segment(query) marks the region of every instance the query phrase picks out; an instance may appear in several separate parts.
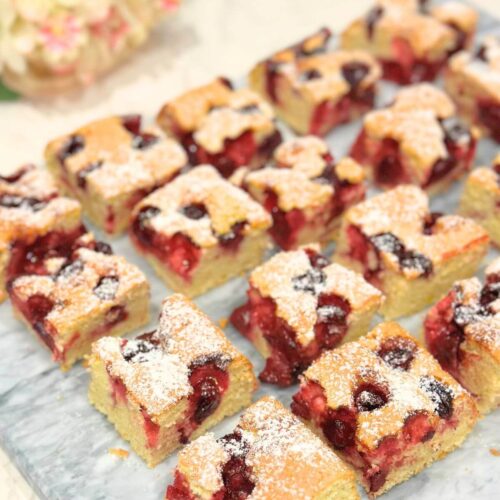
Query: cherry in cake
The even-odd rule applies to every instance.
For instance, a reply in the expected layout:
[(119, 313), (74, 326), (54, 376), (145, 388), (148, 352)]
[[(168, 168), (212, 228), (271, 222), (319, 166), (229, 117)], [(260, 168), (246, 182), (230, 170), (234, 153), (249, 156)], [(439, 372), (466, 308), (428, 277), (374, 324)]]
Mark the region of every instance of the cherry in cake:
[(455, 101), (462, 116), (470, 122), (479, 127), (482, 132), (500, 143), (500, 91), (498, 83), (500, 76), (500, 37), (489, 36), (485, 38), (481, 45), (476, 49), (469, 52), (463, 51), (455, 55), (451, 60), (445, 73), (445, 86), (450, 95)]
[(472, 8), (457, 2), (446, 2), (432, 7), (429, 2), (421, 2), (417, 0), (380, 0), (367, 14), (351, 23), (343, 32), (341, 38), (341, 46), (345, 49), (364, 49), (377, 58), (382, 67), (384, 78), (402, 84), (406, 84), (434, 80), (445, 66), (450, 56), (470, 45), (476, 29), (478, 15)]
[(367, 111), (373, 108), (377, 83), (381, 75), (380, 67), (373, 57), (364, 51), (354, 50), (346, 50), (326, 51), (331, 34), (326, 27), (297, 44), (276, 53), (256, 65), (249, 75), (250, 84), (253, 89), (268, 100), (273, 106), (278, 116), (297, 132), (303, 134), (324, 135), (337, 125), (354, 120)]
[(364, 119), (363, 126), (351, 150), (351, 156), (357, 161), (367, 168), (369, 175), (379, 187), (388, 188), (405, 183), (418, 185), (432, 194), (441, 191), (471, 168), (476, 150), (477, 134), (455, 116), (455, 106), (448, 96), (441, 90), (429, 84), (424, 83), (404, 88), (398, 92), (392, 105), (387, 108), (370, 112)]
[(95, 241), (89, 233), (75, 242), (72, 253), (66, 256), (62, 253), (49, 253), (38, 264), (35, 274), (24, 274), (9, 283), (8, 288), (15, 314), (33, 331), (52, 353), (53, 359), (58, 362), (63, 370), (67, 370), (77, 361), (90, 352), (91, 343), (105, 335), (118, 335), (127, 333), (147, 323), (149, 319), (149, 285), (142, 272), (123, 258), (112, 254), (109, 245)]
[(362, 484), (373, 499), (419, 472), (434, 461), (442, 458), (462, 443), (478, 419), (478, 412), (473, 398), (447, 373), (441, 369), (437, 361), (414, 340), (409, 333), (395, 323), (382, 323), (360, 340), (346, 344), (337, 349), (325, 352), (303, 375), (299, 391), (293, 396), (292, 411), (310, 425), (340, 456), (353, 466)]
[(455, 215), (446, 215), (430, 212), (428, 198), (422, 190), (414, 186), (401, 186), (374, 197), (349, 209), (344, 216), (335, 255), (336, 261), (363, 274), (366, 279), (381, 290), (387, 296), (380, 312), (388, 319), (412, 314), (433, 303), (449, 290), (454, 281), (472, 276), (487, 252), (489, 241), (488, 235), (484, 229), (472, 220)]
[(94, 343), (89, 363), (91, 377), (89, 396), (91, 403), (114, 424), (119, 434), (130, 443), (139, 456), (151, 467), (158, 464), (177, 448), (200, 435), (226, 417), (249, 405), (257, 383), (250, 362), (231, 345), (222, 332), (191, 302), (181, 295), (175, 294), (164, 300), (157, 330), (131, 340), (112, 337), (105, 337)]
[(168, 134), (178, 138), (186, 150), (191, 165), (210, 164), (217, 168), (224, 177), (230, 177), (241, 165), (253, 168), (261, 167), (271, 156), (275, 147), (281, 142), (281, 135), (276, 126), (272, 108), (255, 93), (248, 89), (234, 90), (226, 78), (219, 78), (208, 84), (194, 89), (165, 104), (158, 114), (157, 121), (161, 128)]
[(265, 368), (259, 377), (262, 381), (283, 386), (294, 384), (299, 374), (311, 364), (324, 350), (331, 349), (344, 342), (353, 340), (366, 333), (374, 314), (383, 302), (383, 296), (379, 291), (364, 280), (362, 276), (337, 264), (332, 264), (320, 254), (318, 245), (311, 245), (292, 251), (279, 253), (251, 273), (249, 281), (248, 302), (235, 310), (231, 316), (232, 324), (251, 341), (266, 360)]
[(426, 316), (424, 325), (426, 342), (429, 350), (440, 363), (442, 367), (452, 375), (469, 391), (476, 396), (479, 409), (484, 413), (494, 410), (500, 405), (500, 258), (498, 258), (487, 267), (484, 285), (476, 277), (456, 282), (450, 292), (433, 307)]
[(172, 179), (187, 164), (187, 157), (181, 146), (175, 141), (167, 137), (157, 128), (143, 129), (141, 115), (128, 115), (108, 118), (93, 122), (69, 134), (54, 140), (47, 145), (45, 155), (48, 167), (69, 194), (79, 199), (92, 222), (111, 235), (117, 235), (127, 228), (132, 210), (139, 201), (152, 191)]
[(492, 241), (497, 247), (500, 247), (500, 153), (494, 161), (493, 168), (484, 167), (478, 168), (472, 171), (466, 180), (460, 203), (459, 212), (464, 216), (473, 219), (480, 224), (487, 230)]
[(302, 423), (274, 398), (264, 397), (245, 411), (233, 432), (218, 439), (211, 433), (205, 434), (180, 451), (174, 483), (167, 488), (166, 500), (213, 500), (258, 498), (264, 500), (328, 499), (345, 500), (356, 500), (360, 498), (356, 488), (354, 473), (317, 437)]
[(159, 275), (170, 288), (190, 296), (198, 295), (259, 264), (269, 244), (268, 230), (272, 223), (270, 215), (246, 193), (221, 177), (214, 167), (206, 165), (197, 167), (145, 198), (135, 209), (131, 230), (131, 238), (139, 252), (147, 257)]
[(348, 157), (336, 163), (331, 155), (325, 142), (313, 135), (289, 140), (278, 147), (274, 155), (274, 164), (262, 169), (247, 174), (242, 182), (243, 186), (272, 216), (273, 224), (269, 231), (274, 240), (281, 248), (288, 250), (312, 242), (327, 243), (335, 238), (339, 228), (341, 215), (347, 208), (364, 199), (365, 195), (364, 172), (360, 165)]
[(6, 283), (24, 272), (38, 256), (58, 248), (69, 245), (86, 231), (81, 222), (81, 205), (76, 201), (59, 196), (57, 187), (50, 174), (32, 165), (25, 165), (8, 176), (0, 176), (0, 302), (7, 298)]

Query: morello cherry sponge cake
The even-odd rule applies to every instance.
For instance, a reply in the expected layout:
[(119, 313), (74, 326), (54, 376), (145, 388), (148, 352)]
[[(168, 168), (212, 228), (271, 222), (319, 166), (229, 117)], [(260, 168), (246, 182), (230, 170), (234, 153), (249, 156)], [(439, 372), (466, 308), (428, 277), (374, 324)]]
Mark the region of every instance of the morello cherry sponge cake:
[(494, 410), (500, 405), (500, 258), (498, 258), (486, 268), (485, 284), (483, 284), (476, 278), (456, 282), (451, 291), (430, 310), (424, 322), (426, 343), (430, 351), (440, 363), (442, 367), (455, 377), (466, 389), (476, 396), (479, 409), (484, 413)]
[(362, 276), (337, 264), (333, 264), (320, 254), (318, 245), (312, 245), (293, 251), (279, 253), (251, 273), (249, 281), (248, 302), (234, 311), (231, 316), (232, 324), (254, 344), (266, 361), (266, 365), (259, 378), (263, 381), (286, 387), (297, 381), (298, 375), (312, 363), (324, 350), (331, 349), (344, 342), (356, 339), (368, 331), (371, 320), (383, 301), (382, 293), (365, 281)]
[(484, 167), (476, 168), (471, 172), (466, 181), (460, 202), (459, 211), (461, 215), (471, 218), (483, 226), (488, 232), (493, 243), (500, 248), (500, 153), (494, 161), (492, 168)]
[(274, 398), (264, 397), (245, 411), (233, 432), (218, 439), (211, 433), (203, 435), (180, 452), (174, 483), (167, 488), (166, 500), (208, 500), (231, 499), (294, 500), (298, 499), (323, 500), (359, 500), (354, 474), (323, 442)]
[(135, 209), (130, 233), (132, 240), (139, 252), (146, 256), (160, 276), (170, 288), (190, 296), (198, 295), (259, 264), (269, 244), (268, 230), (272, 223), (271, 216), (245, 192), (224, 179), (214, 167), (206, 165), (197, 167), (145, 198)]
[(376, 57), (382, 66), (384, 78), (402, 84), (414, 83), (434, 80), (445, 66), (450, 56), (470, 45), (476, 29), (478, 15), (473, 9), (459, 2), (447, 2), (434, 6), (427, 1), (381, 0), (364, 16), (352, 22), (342, 33), (341, 46), (346, 49), (363, 49)]
[(445, 294), (455, 280), (471, 277), (488, 251), (489, 239), (487, 232), (473, 220), (454, 215), (446, 215), (430, 212), (428, 198), (422, 190), (414, 186), (402, 186), (373, 197), (349, 209), (344, 216), (335, 255), (335, 261), (363, 274), (366, 279), (381, 290), (387, 298), (380, 310), (386, 320), (415, 313), (434, 302)]
[(158, 114), (157, 122), (166, 133), (177, 138), (185, 148), (191, 165), (210, 164), (216, 167), (225, 178), (229, 177), (240, 167), (259, 168), (270, 158), (275, 148), (281, 141), (281, 135), (275, 124), (273, 109), (256, 93), (248, 89), (233, 90), (230, 81), (224, 78), (218, 78), (209, 84), (193, 89), (165, 104)]
[(53, 359), (59, 363), (62, 369), (67, 370), (77, 361), (90, 352), (91, 343), (105, 335), (118, 335), (127, 333), (147, 323), (149, 319), (149, 284), (141, 271), (122, 257), (110, 254), (110, 246), (95, 241), (89, 233), (75, 242), (73, 253), (69, 257), (62, 254), (48, 254), (38, 268), (38, 274), (25, 274), (10, 282), (8, 288), (15, 314), (23, 321), (52, 352)]
[(167, 137), (157, 128), (143, 129), (141, 115), (126, 115), (101, 119), (88, 124), (71, 133), (51, 141), (46, 147), (45, 154), (48, 168), (58, 180), (67, 193), (79, 199), (92, 222), (111, 235), (118, 235), (128, 227), (130, 216), (135, 205), (150, 192), (166, 183), (178, 174), (187, 163), (187, 157), (181, 146), (175, 141)]
[(363, 126), (351, 150), (351, 156), (366, 168), (370, 176), (379, 187), (387, 188), (406, 183), (416, 184), (432, 194), (443, 190), (454, 180), (460, 177), (471, 168), (476, 150), (478, 135), (476, 131), (468, 127), (455, 116), (455, 106), (448, 96), (437, 87), (424, 83), (403, 88), (396, 95), (393, 103), (387, 108), (370, 112), (364, 117)]
[(134, 450), (152, 467), (164, 460), (173, 450), (202, 434), (224, 418), (249, 405), (257, 384), (250, 362), (231, 345), (222, 332), (196, 306), (183, 296), (176, 294), (164, 300), (157, 330), (140, 336), (132, 340), (109, 337), (101, 339), (94, 344), (89, 361), (91, 377), (89, 396), (91, 403), (113, 423), (121, 436), (131, 443)]
[(80, 220), (81, 208), (79, 202), (59, 196), (56, 184), (49, 173), (37, 168), (33, 165), (25, 165), (8, 176), (0, 176), (0, 302), (6, 298), (6, 286), (7, 282), (25, 272), (31, 272), (36, 265), (36, 261), (45, 253), (69, 245), (86, 231)]
[(409, 333), (395, 323), (382, 323), (365, 337), (325, 353), (304, 373), (298, 393), (293, 397), (292, 410), (312, 427), (345, 460), (353, 466), (370, 497), (376, 497), (421, 471), (433, 462), (442, 458), (462, 443), (477, 421), (478, 413), (474, 400), (450, 375), (441, 369), (437, 361), (414, 340)]
[(278, 147), (275, 151), (273, 164), (259, 170), (247, 174), (241, 184), (272, 216), (273, 224), (269, 231), (274, 240), (281, 248), (288, 250), (304, 244), (315, 242), (327, 243), (336, 237), (340, 224), (340, 217), (347, 208), (364, 199), (366, 191), (363, 168), (349, 157), (335, 162), (324, 141), (313, 135), (289, 140)]
[(498, 84), (500, 76), (500, 37), (488, 36), (476, 50), (468, 52), (464, 51), (457, 54), (452, 58), (445, 73), (444, 83), (447, 90), (456, 103), (461, 114), (465, 119), (479, 127), (484, 134), (500, 143), (500, 88)]
[(307, 134), (324, 135), (338, 125), (354, 120), (373, 107), (378, 83), (381, 75), (380, 67), (373, 57), (366, 52), (358, 50), (346, 50), (326, 51), (331, 33), (326, 27), (299, 43), (278, 52), (255, 66), (249, 76), (250, 86), (272, 104), (278, 116), (299, 134)]

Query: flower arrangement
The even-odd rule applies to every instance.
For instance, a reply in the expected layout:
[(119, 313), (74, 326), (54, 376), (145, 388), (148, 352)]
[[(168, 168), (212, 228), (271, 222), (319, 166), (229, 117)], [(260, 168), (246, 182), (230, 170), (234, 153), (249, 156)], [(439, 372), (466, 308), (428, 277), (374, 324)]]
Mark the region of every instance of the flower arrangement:
[(176, 9), (181, 0), (0, 0), (0, 78), (11, 88), (26, 95), (42, 95), (53, 94), (79, 86), (88, 84), (115, 66), (146, 40), (153, 27), (163, 15)]

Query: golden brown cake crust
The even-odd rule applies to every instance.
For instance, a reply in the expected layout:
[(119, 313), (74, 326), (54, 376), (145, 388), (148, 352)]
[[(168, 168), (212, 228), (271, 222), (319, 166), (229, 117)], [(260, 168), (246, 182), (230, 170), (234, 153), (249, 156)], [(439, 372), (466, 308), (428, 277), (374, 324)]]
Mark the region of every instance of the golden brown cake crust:
[(164, 105), (159, 114), (157, 120), (160, 126), (170, 133), (180, 135), (192, 132), (195, 140), (207, 151), (211, 153), (217, 153), (224, 149), (226, 139), (236, 139), (246, 131), (250, 131), (266, 136), (275, 132), (274, 115), (272, 108), (256, 93), (248, 89), (232, 90), (223, 79), (217, 79), (209, 84), (193, 89)]
[[(418, 412), (427, 412), (433, 424), (437, 424), (441, 418), (438, 414), (438, 405), (426, 389), (429, 378), (437, 380), (449, 390), (454, 406), (468, 405), (474, 410), (475, 406), (470, 395), (448, 374), (440, 368), (438, 363), (409, 333), (396, 323), (382, 323), (360, 340), (346, 344), (334, 350), (326, 352), (304, 372), (304, 379), (314, 381), (322, 385), (329, 407), (354, 407), (353, 394), (361, 381), (366, 381), (388, 389), (388, 402), (381, 407), (369, 412), (359, 411), (356, 440), (363, 449), (372, 450), (376, 448), (384, 437), (397, 434), (403, 427), (407, 417)], [(407, 371), (391, 367), (377, 353), (384, 341), (395, 337), (402, 338), (414, 346), (413, 358)]]
[[(489, 240), (487, 233), (483, 228), (472, 220), (455, 215), (445, 215), (438, 218), (434, 226), (431, 234), (425, 234), (423, 230), (425, 220), (429, 213), (428, 197), (421, 189), (415, 186), (403, 185), (365, 201), (348, 210), (345, 215), (345, 222), (359, 227), (368, 237), (384, 233), (391, 233), (399, 238), (407, 249), (414, 250), (427, 257), (431, 260), (434, 266), (438, 266), (449, 259), (478, 245), (485, 245)], [(394, 269), (400, 269), (396, 256), (381, 249), (381, 253), (386, 264)], [(413, 268), (403, 268), (402, 272), (409, 276), (419, 271)]]
[(363, 182), (365, 177), (363, 169), (357, 162), (350, 158), (344, 158), (334, 165), (325, 142), (316, 136), (306, 136), (291, 139), (283, 143), (274, 151), (274, 165), (247, 174), (244, 178), (244, 184), (249, 188), (250, 192), (256, 191), (261, 192), (271, 190), (276, 194), (279, 208), (284, 211), (289, 211), (296, 208), (303, 210), (324, 205), (335, 193), (332, 183), (318, 182), (317, 178), (321, 176), (327, 167), (332, 165), (339, 180), (354, 184), (359, 184)]
[[(265, 397), (253, 405), (244, 412), (235, 431), (240, 433), (242, 437), (241, 445), (247, 450), (245, 461), (252, 469), (252, 480), (256, 483), (250, 498), (259, 499), (276, 499), (318, 498), (319, 494), (337, 484), (339, 488), (346, 488), (346, 482), (352, 487), (352, 499), (359, 498), (354, 487), (354, 473), (338, 458), (304, 425), (275, 399), (270, 397)], [(218, 491), (223, 485), (221, 472), (223, 464), (229, 459), (230, 455), (238, 455), (237, 444), (229, 445), (217, 440), (213, 434), (209, 433), (196, 440), (180, 452), (178, 469), (186, 478), (192, 491), (201, 492), (208, 497)]]
[(293, 287), (293, 279), (314, 270), (306, 251), (319, 252), (319, 247), (315, 245), (309, 245), (295, 251), (281, 252), (253, 271), (250, 276), (250, 283), (264, 297), (272, 298), (276, 304), (276, 315), (286, 321), (294, 330), (298, 341), (305, 346), (315, 338), (314, 326), (317, 321), (318, 295), (321, 293), (338, 295), (348, 301), (354, 313), (370, 308), (375, 303), (382, 304), (383, 294), (364, 280), (362, 276), (337, 264), (331, 264), (321, 269), (325, 276), (325, 282), (317, 285), (317, 289), (315, 294)]
[[(263, 231), (269, 228), (272, 222), (269, 214), (246, 193), (221, 177), (219, 173), (210, 165), (202, 165), (177, 178), (169, 184), (149, 195), (135, 209), (136, 215), (143, 207), (150, 206), (159, 208), (161, 212), (151, 219), (151, 225), (155, 230), (170, 237), (179, 232), (189, 236), (195, 244), (201, 247), (210, 247), (218, 244), (217, 235), (222, 235), (230, 232), (234, 224), (241, 222), (246, 222), (243, 232), (245, 235)], [(180, 209), (184, 207), (201, 203), (206, 209), (208, 215), (199, 219), (191, 219), (181, 213)]]
[(73, 260), (68, 264), (64, 258), (57, 258), (49, 259), (45, 264), (52, 275), (27, 275), (17, 278), (12, 284), (12, 293), (24, 302), (34, 295), (42, 295), (53, 301), (54, 306), (45, 319), (48, 330), (54, 329), (59, 333), (74, 333), (75, 326), (85, 321), (88, 317), (104, 314), (114, 305), (124, 303), (128, 296), (139, 288), (148, 288), (147, 280), (142, 272), (135, 266), (129, 263), (122, 256), (108, 255), (85, 248), (79, 248), (75, 253)]
[(482, 59), (477, 58), (473, 53), (462, 51), (452, 57), (449, 63), (449, 68), (451, 75), (447, 76), (452, 79), (454, 74), (463, 78), (471, 82), (476, 88), (481, 90), (495, 100), (500, 101), (500, 38), (493, 36), (488, 36), (483, 40), (482, 45), (484, 54)]
[(182, 147), (174, 140), (166, 137), (158, 128), (146, 128), (139, 133), (151, 134), (157, 137), (157, 141), (144, 148), (133, 147), (134, 141), (138, 139), (124, 126), (125, 117), (114, 116), (92, 122), (76, 130), (72, 133), (55, 139), (48, 144), (45, 152), (47, 161), (53, 164), (59, 164), (58, 155), (72, 137), (79, 137), (84, 140), (81, 149), (64, 159), (64, 169), (76, 178), (81, 172), (93, 165), (97, 167), (85, 174), (86, 190), (92, 195), (107, 199), (111, 199), (143, 189), (150, 190), (172, 178), (179, 170), (187, 164), (187, 157)]
[[(248, 360), (235, 349), (220, 329), (211, 322), (209, 318), (188, 299), (178, 293), (163, 300), (158, 329), (152, 334), (157, 348), (144, 353), (140, 349), (141, 339), (128, 340), (124, 345), (124, 340), (112, 337), (106, 337), (99, 340), (93, 345), (93, 354), (104, 362), (110, 374), (120, 379), (126, 387), (128, 395), (151, 416), (162, 414), (192, 392), (192, 387), (188, 381), (190, 365), (194, 362), (213, 359), (226, 366), (236, 360), (248, 364)], [(125, 360), (124, 353), (135, 354), (129, 362)]]
[(6, 245), (18, 239), (32, 241), (37, 237), (45, 234), (56, 227), (64, 227), (66, 222), (73, 227), (80, 224), (81, 206), (77, 201), (59, 196), (56, 184), (49, 173), (32, 165), (27, 165), (20, 168), (9, 177), (13, 179), (20, 175), (19, 179), (13, 182), (0, 178), (0, 196), (5, 197), (26, 199), (29, 201), (18, 206), (8, 207), (0, 205), (0, 246)]

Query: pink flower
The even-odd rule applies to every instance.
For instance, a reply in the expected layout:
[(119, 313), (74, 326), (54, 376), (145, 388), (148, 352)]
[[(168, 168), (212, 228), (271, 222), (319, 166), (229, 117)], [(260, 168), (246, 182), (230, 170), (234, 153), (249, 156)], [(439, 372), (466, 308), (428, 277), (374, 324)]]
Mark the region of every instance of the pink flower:
[(114, 49), (118, 47), (120, 43), (125, 37), (129, 31), (130, 27), (118, 9), (114, 6), (110, 8), (106, 17), (100, 21), (92, 25), (92, 30), (93, 34), (106, 40), (111, 48)]
[(39, 34), (42, 44), (46, 50), (56, 53), (70, 52), (80, 45), (85, 38), (79, 20), (74, 16), (70, 14), (56, 16), (47, 20), (41, 27)]

